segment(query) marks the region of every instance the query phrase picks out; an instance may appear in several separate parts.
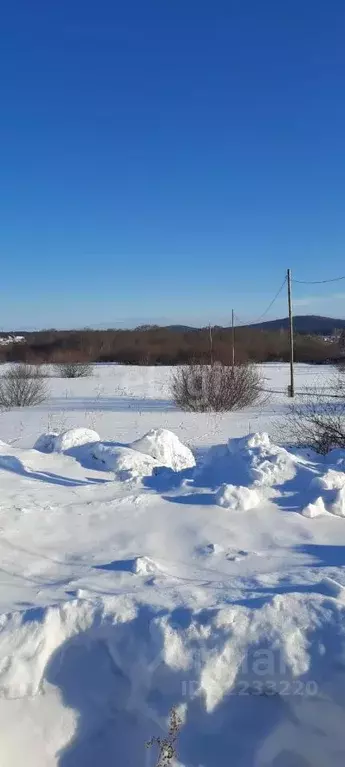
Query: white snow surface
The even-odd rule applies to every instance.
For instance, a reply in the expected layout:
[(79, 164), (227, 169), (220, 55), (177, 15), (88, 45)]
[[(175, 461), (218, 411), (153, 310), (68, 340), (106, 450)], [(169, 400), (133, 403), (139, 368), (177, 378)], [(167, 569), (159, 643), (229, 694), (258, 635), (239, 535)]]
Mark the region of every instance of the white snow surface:
[[(305, 450), (289, 449), (277, 443), (277, 422), (287, 406), (288, 366), (263, 365), (268, 387), (275, 391), (269, 404), (231, 415), (184, 414), (175, 409), (169, 398), (170, 369), (111, 366), (97, 366), (94, 378), (68, 382), (51, 378), (51, 399), (43, 406), (0, 414), (0, 767), (94, 767), (155, 767), (158, 753), (144, 746), (152, 736), (166, 737), (170, 709), (175, 706), (183, 719), (174, 767), (342, 767), (345, 763), (345, 499), (345, 451), (334, 451), (325, 458)], [(298, 386), (315, 382), (315, 367), (300, 366), (295, 373)], [(322, 368), (319, 373), (326, 387), (330, 372)]]
[(134, 450), (148, 455), (155, 459), (160, 466), (164, 466), (170, 468), (175, 471), (179, 471), (190, 468), (195, 466), (195, 459), (191, 450), (181, 442), (175, 434), (167, 429), (160, 428), (158, 429), (151, 429), (144, 437), (133, 442), (131, 446)]
[(93, 446), (91, 453), (94, 458), (102, 463), (106, 469), (115, 473), (120, 480), (140, 479), (146, 476), (151, 476), (159, 467), (159, 463), (149, 456), (134, 450), (130, 447), (99, 443)]
[(63, 453), (80, 446), (88, 444), (92, 444), (99, 441), (100, 439), (99, 435), (94, 430), (83, 428), (73, 428), (65, 431), (60, 434), (56, 433), (44, 434), (39, 437), (34, 446), (34, 449), (44, 452), (54, 452)]
[(260, 501), (260, 497), (256, 490), (248, 487), (238, 486), (237, 487), (231, 484), (223, 483), (216, 494), (216, 502), (220, 506), (234, 510), (245, 511), (259, 505)]

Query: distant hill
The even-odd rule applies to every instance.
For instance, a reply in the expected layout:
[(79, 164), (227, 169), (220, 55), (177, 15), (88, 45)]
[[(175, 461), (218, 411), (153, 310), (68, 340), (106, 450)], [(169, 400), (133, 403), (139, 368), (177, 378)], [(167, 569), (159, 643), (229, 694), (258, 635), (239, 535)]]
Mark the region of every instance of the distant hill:
[[(341, 319), (312, 315), (296, 315), (294, 318), (294, 328), (295, 332), (303, 334), (331, 335), (335, 329), (341, 329), (345, 328), (345, 319)], [(284, 329), (282, 330), (287, 330), (289, 326), (289, 320), (287, 316), (285, 318), (253, 324), (245, 326), (270, 331)]]

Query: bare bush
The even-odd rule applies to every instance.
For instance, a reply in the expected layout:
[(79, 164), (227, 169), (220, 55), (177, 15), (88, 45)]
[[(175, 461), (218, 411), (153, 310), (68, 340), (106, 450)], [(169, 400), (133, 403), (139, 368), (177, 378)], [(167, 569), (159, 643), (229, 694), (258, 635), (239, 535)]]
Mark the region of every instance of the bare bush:
[(0, 378), (0, 407), (4, 409), (10, 409), (16, 407), (34, 406), (42, 403), (48, 397), (48, 390), (43, 371), (39, 367), (31, 366), (23, 363), (19, 363), (11, 366)]
[(154, 737), (145, 744), (147, 748), (157, 747), (158, 751), (156, 767), (170, 767), (176, 760), (178, 755), (177, 752), (177, 743), (180, 732), (182, 721), (175, 708), (172, 708), (170, 715), (169, 730), (165, 738), (158, 737)]
[(88, 377), (93, 375), (93, 367), (90, 363), (74, 362), (67, 362), (59, 364), (57, 367), (60, 377), (65, 378), (75, 378)]
[(283, 423), (279, 423), (277, 430), (277, 438), (288, 443), (311, 448), (321, 455), (325, 455), (333, 449), (338, 448), (345, 449), (345, 382), (338, 378), (331, 382), (328, 391), (315, 387), (312, 392), (308, 391), (302, 392), (290, 406), (286, 417)]
[(189, 366), (178, 368), (173, 375), (172, 386), (173, 398), (177, 406), (186, 411), (201, 412), (213, 411), (217, 412), (238, 410), (255, 403), (259, 400), (262, 390), (262, 381), (257, 367), (249, 364), (238, 365), (233, 368), (217, 362), (211, 365), (194, 364)]

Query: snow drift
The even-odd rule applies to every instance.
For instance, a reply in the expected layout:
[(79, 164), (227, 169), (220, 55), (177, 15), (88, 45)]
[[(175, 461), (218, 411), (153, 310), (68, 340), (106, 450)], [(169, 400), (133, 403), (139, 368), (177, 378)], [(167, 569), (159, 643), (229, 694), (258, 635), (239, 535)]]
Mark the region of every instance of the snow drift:
[(246, 487), (236, 486), (228, 484), (223, 484), (220, 488), (216, 495), (216, 502), (220, 506), (234, 510), (245, 511), (255, 507), (259, 504), (261, 499), (256, 490)]
[[(40, 437), (32, 451), (1, 444), (1, 548), (2, 611), (0, 622), (0, 760), (4, 767), (17, 767), (25, 759), (26, 767), (91, 767), (118, 764), (122, 767), (154, 767), (156, 754), (144, 750), (145, 741), (156, 735), (164, 737), (172, 705), (177, 707), (183, 721), (178, 747), (181, 767), (242, 767), (342, 767), (345, 762), (344, 716), (345, 712), (345, 666), (344, 503), (345, 488), (344, 453), (325, 460), (274, 445), (266, 434), (254, 434), (205, 449), (196, 468), (193, 453), (166, 429), (154, 429), (133, 443), (103, 442), (93, 430), (76, 429)], [(120, 481), (155, 477), (157, 472), (168, 480), (163, 493), (157, 479), (126, 484)], [(120, 482), (110, 482), (103, 469), (111, 471)], [(300, 515), (305, 515), (322, 517), (311, 523)]]
[(157, 461), (159, 465), (170, 468), (174, 471), (181, 471), (195, 466), (195, 459), (190, 449), (182, 443), (174, 433), (166, 429), (160, 428), (150, 430), (144, 437), (136, 441), (131, 444), (132, 449), (150, 456)]
[[(303, 511), (304, 516), (311, 517), (318, 516), (329, 513), (341, 517), (345, 517), (345, 472), (337, 470), (329, 469), (323, 476), (314, 478), (311, 483), (311, 488), (315, 493), (322, 492), (313, 501), (306, 506)], [(342, 460), (338, 465), (343, 466)]]
[[(345, 753), (343, 726), (345, 695), (340, 671), (345, 671), (345, 606), (335, 599), (314, 595), (292, 594), (275, 596), (257, 609), (231, 604), (209, 612), (206, 619), (204, 611), (191, 611), (188, 622), (176, 622), (169, 610), (137, 602), (125, 596), (91, 601), (73, 600), (56, 607), (12, 613), (2, 618), (0, 637), (1, 657), (7, 657), (0, 670), (0, 723), (3, 763), (8, 767), (18, 767), (17, 720), (4, 728), (3, 712), (8, 705), (21, 712), (23, 726), (20, 747), (31, 767), (30, 754), (35, 753), (40, 764), (51, 767), (59, 754), (59, 765), (90, 766), (95, 763), (143, 767), (147, 764), (144, 743), (152, 735), (165, 735), (170, 708), (176, 705), (183, 719), (179, 748), (180, 765), (205, 764), (220, 767), (229, 765), (229, 747), (234, 764), (261, 766), (281, 764), (343, 767)], [(34, 729), (26, 727), (28, 717), (33, 717)]]
[(108, 470), (115, 472), (119, 480), (140, 479), (153, 474), (164, 468), (178, 472), (195, 466), (195, 459), (190, 449), (182, 443), (174, 433), (166, 429), (152, 429), (146, 435), (127, 446), (121, 446), (109, 444), (104, 444), (100, 442), (92, 447), (92, 455), (103, 463)]
[(230, 439), (228, 443), (228, 449), (231, 457), (235, 456), (244, 462), (247, 468), (249, 477), (255, 485), (262, 486), (270, 486), (273, 484), (285, 481), (294, 476), (295, 471), (294, 458), (291, 453), (279, 446), (272, 443), (267, 433), (255, 433), (243, 438), (235, 439)]
[(100, 439), (99, 435), (95, 431), (81, 427), (70, 429), (61, 433), (55, 432), (41, 435), (37, 440), (33, 448), (39, 451), (50, 453), (50, 452), (65, 453), (76, 447), (92, 444), (99, 441)]
[[(146, 476), (150, 476), (162, 468), (167, 468), (175, 472), (195, 467), (195, 459), (190, 449), (182, 443), (174, 433), (166, 429), (160, 428), (151, 430), (141, 438), (126, 446), (113, 443), (103, 443), (95, 431), (83, 428), (75, 428), (64, 432), (44, 434), (39, 437), (34, 446), (36, 450), (47, 453), (55, 452), (69, 454), (79, 458), (91, 458), (101, 462), (104, 468), (115, 473), (118, 479), (123, 481), (137, 479), (141, 479)], [(78, 448), (86, 448), (81, 452)]]
[(150, 476), (159, 468), (159, 464), (151, 457), (138, 452), (128, 447), (104, 444), (100, 442), (93, 446), (92, 451), (92, 456), (103, 464), (106, 469), (115, 473), (117, 478), (124, 481), (129, 480), (140, 479), (146, 476)]

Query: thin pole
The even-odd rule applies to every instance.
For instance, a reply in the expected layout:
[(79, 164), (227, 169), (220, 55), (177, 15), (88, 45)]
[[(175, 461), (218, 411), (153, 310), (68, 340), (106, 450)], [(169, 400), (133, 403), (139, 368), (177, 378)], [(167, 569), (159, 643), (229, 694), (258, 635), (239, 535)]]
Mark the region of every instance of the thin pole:
[(290, 378), (289, 397), (295, 397), (294, 376), (294, 332), (293, 325), (292, 302), (291, 279), (291, 271), (289, 268), (287, 271), (288, 299), (289, 319), (289, 331), (290, 353)]
[(210, 350), (210, 364), (213, 365), (213, 342), (212, 327), (210, 323), (209, 325), (209, 332)]
[(235, 362), (235, 332), (234, 315), (234, 311), (232, 308), (232, 369), (234, 372)]

